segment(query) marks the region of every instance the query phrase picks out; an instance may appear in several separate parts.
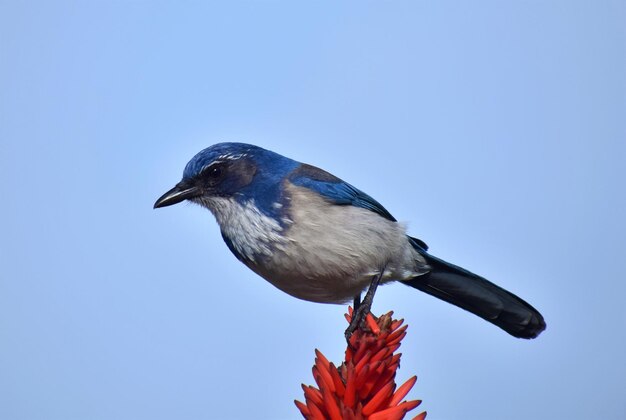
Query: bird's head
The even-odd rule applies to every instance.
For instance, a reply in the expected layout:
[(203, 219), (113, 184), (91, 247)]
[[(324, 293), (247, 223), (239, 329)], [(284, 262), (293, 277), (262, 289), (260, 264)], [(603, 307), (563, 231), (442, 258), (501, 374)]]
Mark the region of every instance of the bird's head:
[(153, 208), (169, 206), (187, 200), (200, 204), (213, 210), (211, 203), (216, 198), (234, 199), (241, 202), (254, 199), (260, 207), (265, 203), (275, 201), (279, 185), (284, 176), (296, 167), (298, 163), (280, 155), (257, 146), (241, 143), (219, 143), (203, 150), (194, 156), (187, 164), (184, 170), (182, 180), (158, 199)]

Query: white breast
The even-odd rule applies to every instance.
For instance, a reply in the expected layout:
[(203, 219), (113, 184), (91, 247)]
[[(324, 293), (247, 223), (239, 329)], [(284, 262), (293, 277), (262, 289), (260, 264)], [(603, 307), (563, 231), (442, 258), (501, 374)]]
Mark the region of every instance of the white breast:
[(334, 205), (308, 189), (287, 184), (286, 189), (291, 200), (289, 211), (293, 224), (283, 233), (289, 241), (281, 250), (273, 253), (272, 258), (261, 267), (252, 268), (283, 291), (302, 299), (319, 302), (344, 302), (350, 300), (370, 283), (372, 277), (386, 266), (383, 281), (404, 280), (422, 274), (428, 270), (426, 263), (408, 242), (404, 225), (388, 220), (369, 210), (348, 205), (342, 206)]

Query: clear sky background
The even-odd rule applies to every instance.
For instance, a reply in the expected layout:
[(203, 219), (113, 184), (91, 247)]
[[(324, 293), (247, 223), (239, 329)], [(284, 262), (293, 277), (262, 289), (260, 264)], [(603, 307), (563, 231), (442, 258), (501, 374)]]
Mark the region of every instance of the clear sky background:
[(437, 255), (480, 274), (523, 297), (543, 312), (549, 327), (536, 341), (518, 340), (472, 315), (400, 284), (379, 288), (373, 312), (393, 310), (409, 324), (398, 381), (417, 374), (419, 379), (409, 397), (422, 399), (431, 419), (626, 419), (626, 3), (622, 1), (476, 1), (240, 2), (0, 1), (0, 419), (299, 419), (293, 400), (302, 398), (300, 383), (311, 383), (315, 347), (338, 363), (344, 353), (345, 306), (315, 304), (290, 298), (248, 270), (230, 254), (210, 213), (190, 204), (152, 210), (153, 201), (180, 179), (184, 165), (198, 150), (220, 141), (247, 141), (326, 169), (374, 196)]

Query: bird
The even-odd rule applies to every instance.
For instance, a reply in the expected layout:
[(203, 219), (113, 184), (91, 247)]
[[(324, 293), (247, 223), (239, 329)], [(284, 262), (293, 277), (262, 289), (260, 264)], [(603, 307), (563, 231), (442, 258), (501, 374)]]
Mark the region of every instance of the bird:
[[(315, 166), (297, 161), (252, 144), (225, 142), (212, 145), (197, 153), (185, 166), (181, 181), (155, 201), (154, 209), (188, 201), (206, 208), (213, 214), (219, 226), (223, 240), (237, 259), (274, 286), (292, 296), (306, 301), (342, 304), (353, 300), (356, 314), (345, 333), (348, 339), (370, 310), (378, 284), (398, 282), (419, 290), (470, 312), (502, 329), (514, 337), (528, 339), (536, 338), (546, 327), (543, 316), (532, 306), (517, 296), (480, 276), (431, 254), (425, 242), (409, 235), (405, 225), (399, 222), (374, 198), (332, 174)], [(361, 302), (361, 293), (367, 289), (365, 296)]]

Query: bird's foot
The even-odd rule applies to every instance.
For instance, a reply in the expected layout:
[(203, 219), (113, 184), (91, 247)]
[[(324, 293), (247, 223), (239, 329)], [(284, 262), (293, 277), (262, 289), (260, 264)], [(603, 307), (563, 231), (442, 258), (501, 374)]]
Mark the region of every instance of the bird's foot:
[(371, 308), (371, 304), (367, 305), (363, 303), (359, 307), (354, 310), (352, 314), (351, 321), (348, 327), (345, 331), (345, 337), (349, 345), (350, 343), (350, 339), (352, 335), (365, 321), (365, 319)]
[(372, 280), (368, 290), (362, 302), (360, 300), (360, 294), (355, 297), (354, 302), (354, 311), (353, 311), (350, 323), (344, 334), (349, 346), (350, 344), (350, 338), (355, 331), (364, 323), (366, 317), (370, 312), (376, 290), (381, 280), (386, 267), (384, 267), (379, 273), (372, 277)]

